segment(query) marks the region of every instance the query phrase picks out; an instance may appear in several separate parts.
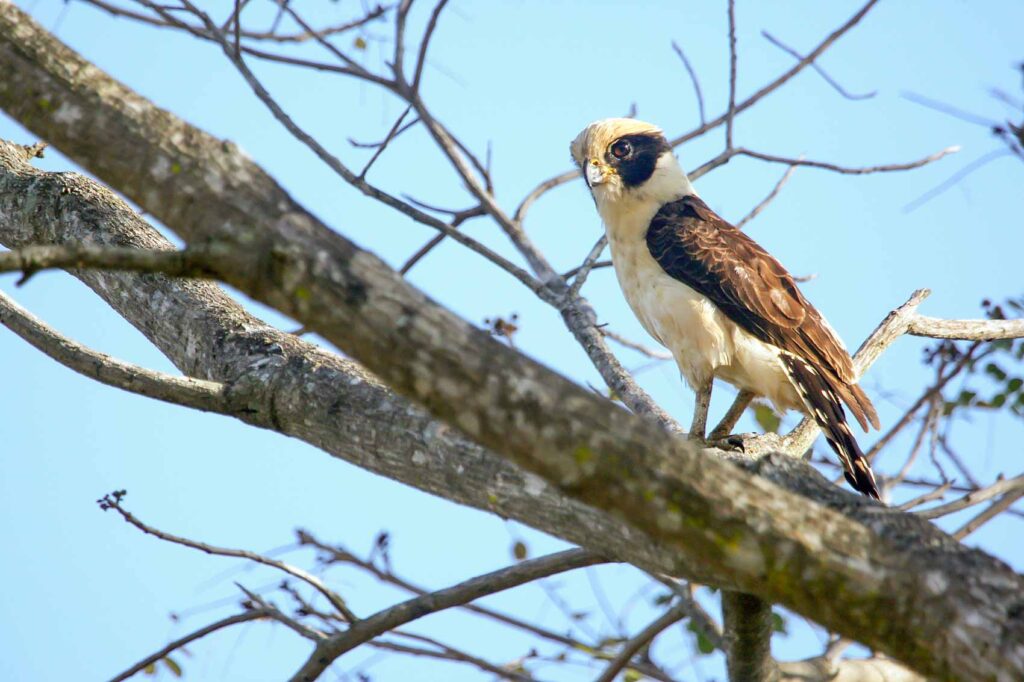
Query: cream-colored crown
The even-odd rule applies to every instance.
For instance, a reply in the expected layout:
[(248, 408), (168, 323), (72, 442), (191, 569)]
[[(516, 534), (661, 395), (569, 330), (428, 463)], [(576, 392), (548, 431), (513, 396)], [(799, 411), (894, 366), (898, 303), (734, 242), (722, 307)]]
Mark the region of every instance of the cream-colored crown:
[(639, 120), (627, 118), (610, 118), (594, 122), (587, 126), (572, 142), (570, 148), (573, 159), (577, 166), (581, 166), (584, 160), (588, 158), (603, 158), (605, 152), (610, 144), (624, 135), (637, 134), (663, 134), (662, 130), (655, 125)]

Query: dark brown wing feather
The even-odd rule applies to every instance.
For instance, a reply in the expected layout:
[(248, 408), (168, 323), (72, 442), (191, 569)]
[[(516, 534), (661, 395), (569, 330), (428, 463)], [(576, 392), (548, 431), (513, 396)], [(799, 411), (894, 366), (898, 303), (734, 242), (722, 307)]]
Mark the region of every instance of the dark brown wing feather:
[(667, 273), (707, 297), (733, 321), (753, 336), (807, 361), (826, 376), (864, 429), (869, 421), (879, 429), (877, 415), (870, 401), (855, 382), (852, 361), (848, 353), (811, 303), (804, 298), (792, 277), (779, 262), (745, 234), (719, 217), (699, 197), (689, 196), (663, 206), (652, 220), (646, 238), (650, 253)]

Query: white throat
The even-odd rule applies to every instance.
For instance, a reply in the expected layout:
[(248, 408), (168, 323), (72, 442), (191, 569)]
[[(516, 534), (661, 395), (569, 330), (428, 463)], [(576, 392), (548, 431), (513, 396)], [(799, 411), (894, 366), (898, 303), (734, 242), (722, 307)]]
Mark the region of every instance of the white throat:
[(626, 188), (619, 182), (598, 185), (593, 188), (593, 196), (610, 240), (615, 241), (629, 240), (643, 237), (652, 218), (662, 206), (688, 195), (696, 195), (695, 190), (673, 154), (669, 151), (660, 157), (650, 178), (638, 187)]

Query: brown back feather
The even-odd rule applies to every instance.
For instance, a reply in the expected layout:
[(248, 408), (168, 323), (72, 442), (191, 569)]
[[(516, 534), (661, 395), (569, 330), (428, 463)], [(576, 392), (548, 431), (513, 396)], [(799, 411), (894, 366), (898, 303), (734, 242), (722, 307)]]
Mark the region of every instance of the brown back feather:
[(820, 314), (798, 289), (795, 281), (781, 264), (748, 236), (721, 218), (696, 196), (688, 196), (662, 207), (651, 222), (647, 235), (647, 244), (652, 255), (666, 272), (707, 297), (734, 322), (757, 338), (805, 360), (828, 377), (865, 431), (869, 422), (879, 429), (877, 413), (868, 398), (855, 382), (852, 360), (840, 341)]

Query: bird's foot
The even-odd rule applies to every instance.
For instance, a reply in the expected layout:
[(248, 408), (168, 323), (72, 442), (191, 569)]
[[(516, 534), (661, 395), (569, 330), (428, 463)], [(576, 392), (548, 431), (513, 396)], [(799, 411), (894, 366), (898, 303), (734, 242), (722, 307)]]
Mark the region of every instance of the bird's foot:
[(784, 437), (774, 433), (753, 433), (733, 434), (717, 437), (713, 434), (706, 440), (707, 446), (729, 451), (740, 452), (748, 456), (757, 456), (771, 452), (785, 452), (789, 445)]
[(748, 443), (752, 443), (760, 435), (755, 433), (733, 434), (721, 435), (713, 432), (706, 440), (707, 446), (725, 450), (730, 450), (742, 452), (747, 452)]

